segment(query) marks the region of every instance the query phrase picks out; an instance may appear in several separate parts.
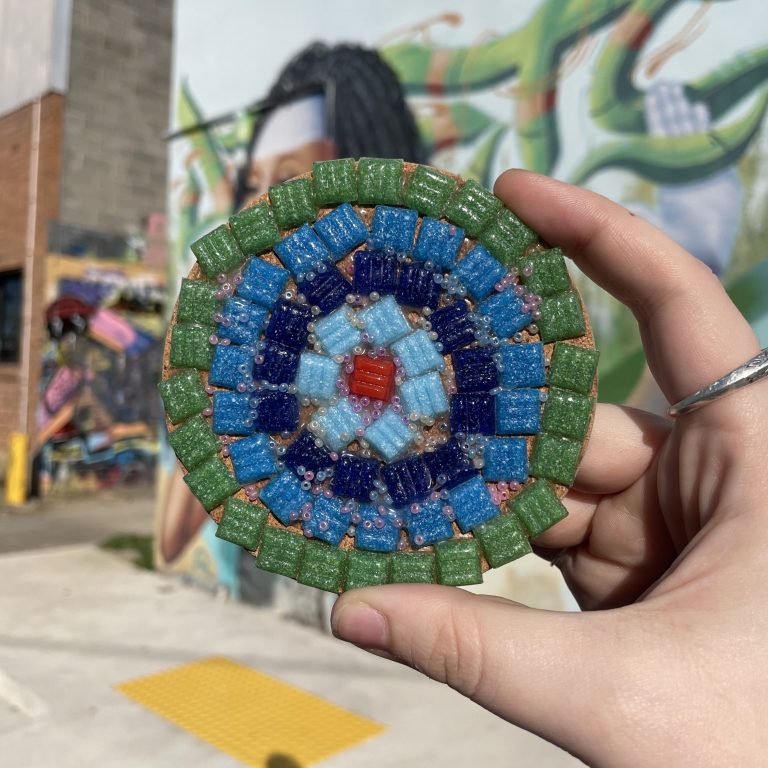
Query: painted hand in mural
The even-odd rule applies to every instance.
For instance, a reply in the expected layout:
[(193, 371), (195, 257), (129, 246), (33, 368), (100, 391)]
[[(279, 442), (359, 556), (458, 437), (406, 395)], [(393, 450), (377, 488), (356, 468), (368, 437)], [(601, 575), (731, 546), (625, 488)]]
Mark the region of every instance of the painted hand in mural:
[[(756, 582), (768, 566), (766, 550), (768, 478), (764, 457), (768, 446), (768, 388), (756, 385), (673, 421), (630, 409), (599, 405), (592, 437), (572, 492), (565, 498), (571, 515), (538, 540), (540, 552), (554, 560), (587, 613), (540, 612), (506, 600), (439, 587), (392, 585), (349, 592), (334, 607), (333, 624), (337, 636), (413, 667), (451, 686), (501, 716), (562, 746), (592, 765), (759, 765), (768, 745), (761, 704), (768, 676), (768, 606)], [(572, 255), (579, 268), (630, 307), (639, 323), (649, 364), (665, 395), (672, 403), (744, 362), (759, 349), (754, 335), (710, 270), (649, 224), (602, 197), (528, 172), (507, 172), (497, 183), (495, 192), (543, 236)]]
[[(632, 206), (632, 210), (640, 213), (719, 275), (723, 274), (728, 265), (738, 230), (742, 200), (742, 188), (738, 173), (733, 165), (700, 180), (687, 183), (658, 185), (656, 210)], [(645, 116), (649, 134), (655, 137), (681, 137), (706, 133), (711, 130), (710, 110), (706, 102), (690, 102), (682, 83), (659, 82), (648, 88), (645, 99)]]

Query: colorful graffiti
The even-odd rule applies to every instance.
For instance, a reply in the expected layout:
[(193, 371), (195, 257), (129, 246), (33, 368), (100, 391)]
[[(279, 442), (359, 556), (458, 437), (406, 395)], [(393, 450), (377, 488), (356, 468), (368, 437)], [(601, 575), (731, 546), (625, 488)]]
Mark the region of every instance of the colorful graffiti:
[(161, 366), (165, 283), (163, 273), (141, 266), (51, 255), (47, 259), (48, 297), (52, 298), (46, 311), (48, 339), (43, 352), (41, 387), (37, 417), (35, 479), (40, 494), (105, 487), (153, 478), (158, 447), (157, 424), (160, 419), (153, 385)]

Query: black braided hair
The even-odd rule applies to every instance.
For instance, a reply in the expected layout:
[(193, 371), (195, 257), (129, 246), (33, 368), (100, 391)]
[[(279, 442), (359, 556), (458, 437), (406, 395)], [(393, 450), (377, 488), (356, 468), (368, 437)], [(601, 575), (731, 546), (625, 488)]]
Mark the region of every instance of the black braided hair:
[[(420, 139), (415, 121), (405, 101), (400, 83), (392, 70), (374, 50), (348, 44), (330, 46), (317, 41), (299, 52), (282, 70), (266, 99), (270, 110), (310, 95), (321, 94), (325, 96), (326, 136), (333, 141), (339, 157), (358, 157), (365, 156), (403, 159), (410, 162), (425, 162), (426, 153)], [(236, 210), (241, 207), (247, 193), (245, 184), (254, 147), (263, 123), (263, 117), (256, 121), (248, 149), (248, 160), (238, 175)]]

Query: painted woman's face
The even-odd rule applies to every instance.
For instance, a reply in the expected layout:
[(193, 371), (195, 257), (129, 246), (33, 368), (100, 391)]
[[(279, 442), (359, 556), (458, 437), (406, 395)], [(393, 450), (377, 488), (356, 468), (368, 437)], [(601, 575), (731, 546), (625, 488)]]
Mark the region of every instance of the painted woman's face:
[(280, 183), (297, 175), (311, 171), (313, 162), (334, 158), (336, 153), (332, 141), (325, 139), (321, 139), (303, 144), (283, 153), (261, 158), (255, 157), (251, 163), (247, 183), (248, 192), (244, 201), (245, 206), (266, 192), (270, 186)]

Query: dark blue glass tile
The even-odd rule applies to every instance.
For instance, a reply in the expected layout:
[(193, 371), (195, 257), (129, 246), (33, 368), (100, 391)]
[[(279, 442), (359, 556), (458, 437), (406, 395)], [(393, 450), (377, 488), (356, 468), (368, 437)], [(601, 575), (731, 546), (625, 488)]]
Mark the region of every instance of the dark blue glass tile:
[(477, 473), (472, 461), (461, 448), (456, 440), (452, 438), (445, 443), (441, 445), (434, 451), (424, 453), (423, 458), (430, 472), (433, 482), (445, 488), (449, 489), (463, 482)]
[(257, 354), (256, 358), (263, 357), (263, 362), (253, 364), (253, 378), (258, 381), (263, 380), (273, 384), (290, 384), (295, 378), (298, 368), (300, 356), (298, 351), (275, 341), (267, 340), (262, 348)]
[(323, 314), (327, 314), (344, 304), (347, 295), (352, 292), (352, 286), (335, 265), (323, 272), (314, 273), (314, 279), (301, 281), (298, 285), (298, 289), (307, 299), (307, 303), (311, 306), (318, 306)]
[(435, 311), (429, 317), (432, 329), (437, 335), (437, 340), (442, 346), (442, 351), (445, 355), (475, 341), (475, 328), (472, 322), (467, 304), (463, 299)]
[(257, 430), (267, 433), (293, 432), (298, 425), (299, 415), (299, 407), (297, 398), (294, 394), (273, 390), (264, 390), (256, 391), (251, 397), (250, 405), (254, 412), (254, 425)]
[(386, 486), (394, 507), (402, 507), (422, 500), (428, 495), (431, 483), (430, 471), (421, 456), (410, 456), (407, 458), (390, 464), (386, 464), (381, 467), (381, 476)]
[(296, 350), (302, 350), (306, 344), (308, 334), (307, 325), (312, 317), (310, 307), (285, 300), (279, 300), (275, 305), (266, 329), (265, 338), (282, 344)]
[(429, 307), (433, 310), (437, 308), (441, 290), (441, 286), (434, 281), (436, 273), (412, 263), (405, 263), (400, 266), (396, 296), (398, 302), (403, 305), (416, 308)]
[(398, 264), (396, 256), (380, 250), (363, 250), (354, 253), (354, 292), (365, 295), (376, 291), (381, 295), (393, 294), (397, 288)]
[(489, 348), (480, 348), (457, 350), (452, 355), (457, 390), (461, 393), (470, 392), (487, 392), (499, 386), (499, 372), (493, 357), (493, 351)]
[(495, 434), (495, 396), (479, 393), (459, 393), (451, 396), (450, 421), (450, 428), (452, 433), (476, 434), (491, 435)]
[(374, 459), (367, 459), (349, 454), (344, 454), (340, 458), (336, 466), (330, 489), (338, 496), (349, 497), (361, 502), (369, 502), (379, 467), (379, 462)]
[(322, 446), (317, 446), (315, 442), (315, 436), (305, 429), (298, 436), (287, 448), (282, 460), (287, 468), (295, 472), (301, 467), (306, 471), (317, 472), (331, 467), (333, 463), (327, 450)]

